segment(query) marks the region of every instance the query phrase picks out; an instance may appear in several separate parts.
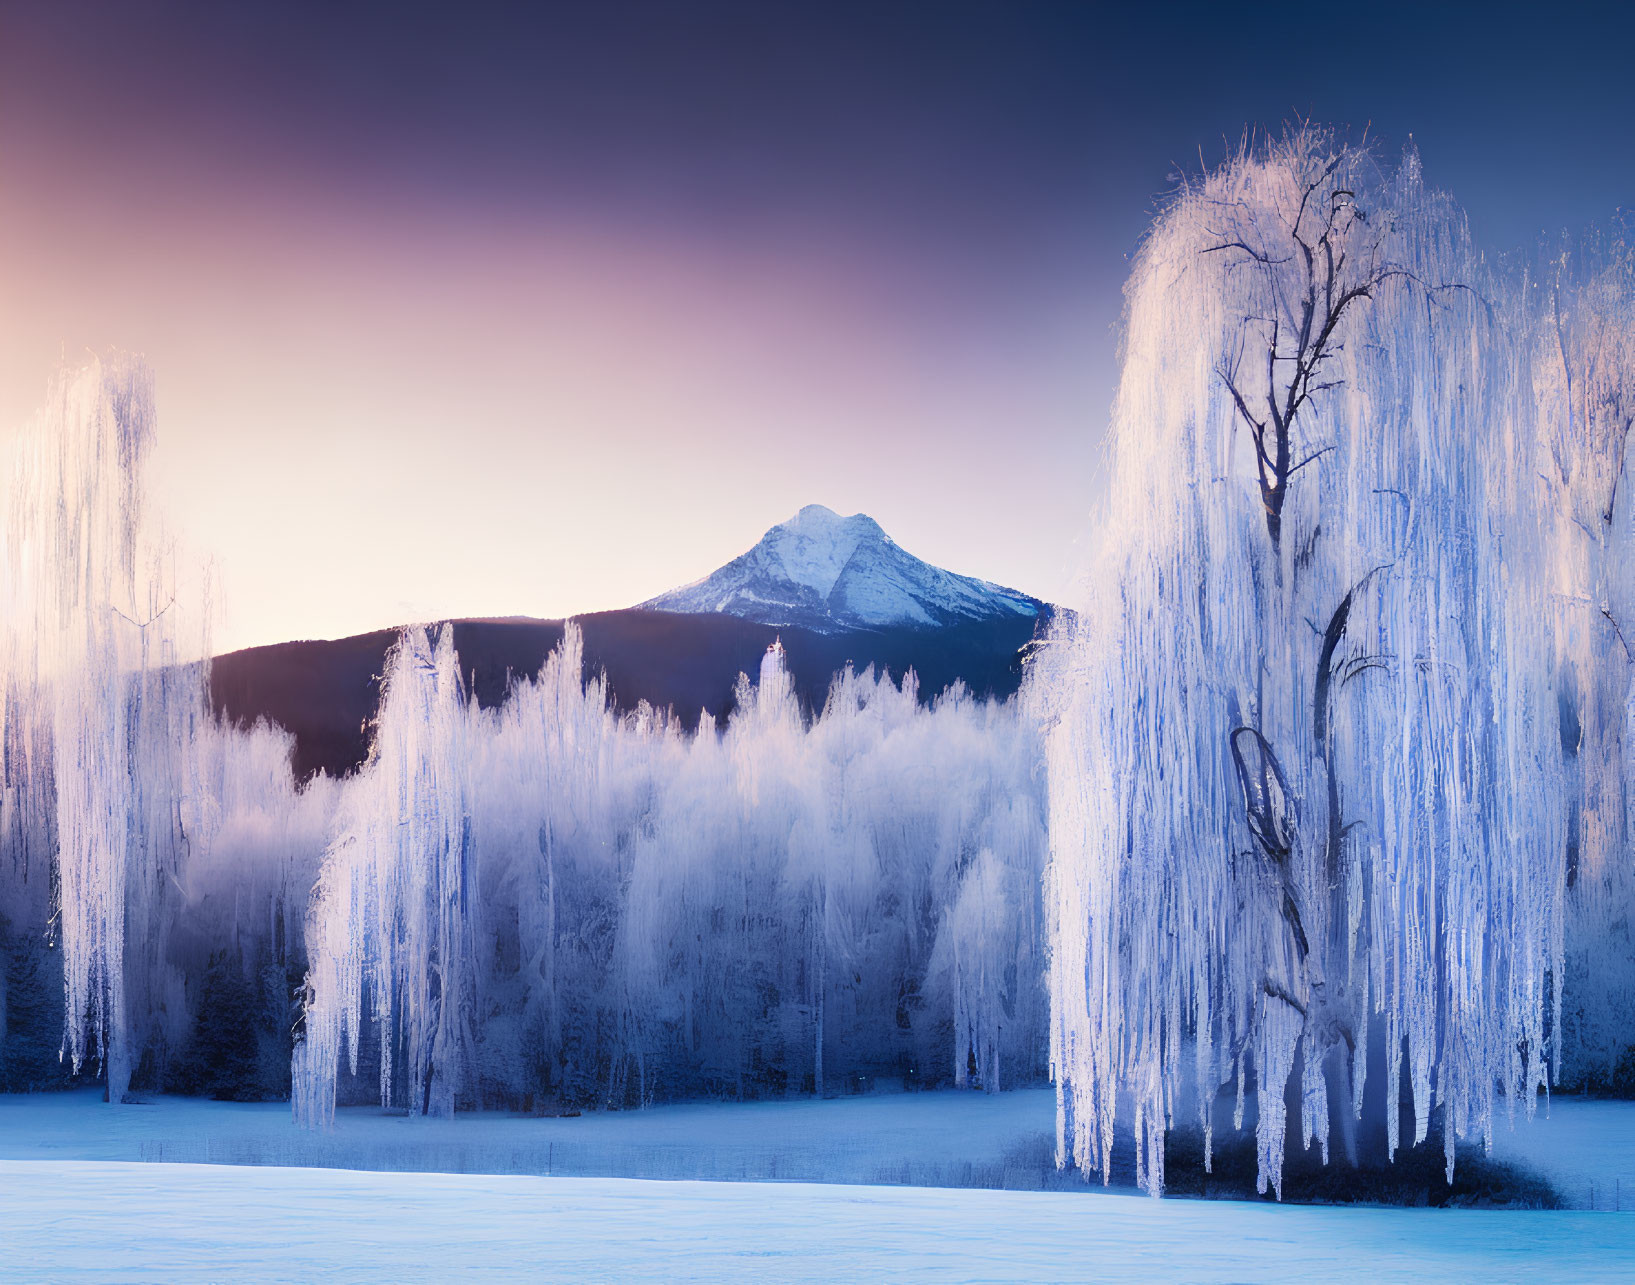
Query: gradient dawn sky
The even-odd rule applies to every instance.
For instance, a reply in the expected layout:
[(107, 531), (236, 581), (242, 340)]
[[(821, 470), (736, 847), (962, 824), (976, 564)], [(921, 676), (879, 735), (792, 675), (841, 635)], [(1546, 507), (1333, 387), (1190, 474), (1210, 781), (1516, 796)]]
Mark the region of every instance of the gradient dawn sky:
[(1099, 441), (1112, 393), (1125, 266), (1163, 190), (1244, 131), (1302, 115), (1368, 129), (1392, 152), (1414, 136), (1431, 180), (1461, 198), (1483, 243), (1501, 249), (1635, 205), (1635, 23), (1623, 8), (1343, 5), (740, 3), (447, 4), (14, 3), (0, 1), (0, 432), (27, 421), (57, 363), (114, 347), (144, 353), (156, 372), (162, 428), (154, 482), (185, 547), (215, 558), (226, 601), (221, 649), (455, 615), (570, 614), (627, 605), (709, 572), (808, 502), (872, 514), (911, 553), (1051, 599), (1064, 591), (1100, 480)]

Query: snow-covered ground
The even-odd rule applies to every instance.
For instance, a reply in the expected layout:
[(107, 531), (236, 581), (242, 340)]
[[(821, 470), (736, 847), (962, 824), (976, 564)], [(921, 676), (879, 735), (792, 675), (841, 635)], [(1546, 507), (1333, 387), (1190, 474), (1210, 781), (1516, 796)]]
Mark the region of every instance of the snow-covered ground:
[(1027, 1184), (1017, 1152), (1026, 1148), (1035, 1175), (1039, 1151), (1054, 1130), (1054, 1093), (1047, 1088), (992, 1095), (954, 1092), (874, 1095), (827, 1100), (665, 1106), (637, 1112), (595, 1112), (572, 1118), (526, 1118), (504, 1113), (461, 1114), (450, 1121), (385, 1115), (373, 1108), (340, 1109), (333, 1130), (314, 1132), (293, 1126), (288, 1103), (238, 1104), (159, 1096), (149, 1104), (110, 1108), (96, 1091), (18, 1097), (0, 1095), (0, 1158), (177, 1162), (391, 1170), (727, 1180), (773, 1180), (930, 1185), (1003, 1185), (1008, 1164), (1013, 1185)]
[(597, 1281), (1142, 1280), (1186, 1281), (1375, 1279), (1424, 1281), (1627, 1280), (1635, 1261), (1635, 1219), (1593, 1214), (1294, 1207), (1123, 1196), (835, 1185), (674, 1182), (120, 1163), (0, 1161), (0, 1235), (6, 1279), (29, 1281), (430, 1281), (504, 1279)]
[[(1635, 1219), (1593, 1213), (1282, 1207), (1259, 1203), (1164, 1200), (1122, 1194), (969, 1189), (971, 1184), (1025, 1186), (1036, 1179), (1040, 1140), (1053, 1129), (1054, 1094), (1032, 1090), (1003, 1094), (932, 1093), (776, 1103), (679, 1106), (554, 1120), (478, 1114), (440, 1122), (343, 1109), (327, 1134), (295, 1129), (286, 1104), (244, 1105), (161, 1098), (150, 1104), (111, 1109), (93, 1093), (0, 1097), (0, 1280), (437, 1280), (506, 1277), (585, 1280), (854, 1279), (1008, 1280), (1217, 1279), (1623, 1280), (1635, 1275)], [(1535, 1122), (1498, 1135), (1495, 1152), (1543, 1170), (1579, 1205), (1594, 1182), (1597, 1209), (1635, 1209), (1635, 1104), (1557, 1100)], [(770, 1183), (675, 1181), (679, 1177), (783, 1179)]]
[[(1538, 1107), (1538, 1115), (1530, 1124), (1518, 1116), (1513, 1129), (1507, 1128), (1502, 1117), (1497, 1118), (1493, 1152), (1497, 1158), (1524, 1164), (1549, 1179), (1565, 1202), (1576, 1208), (1635, 1212), (1635, 1101), (1607, 1101), (1578, 1098), (1556, 1098)], [(1635, 1279), (1635, 1264), (1628, 1274)]]
[[(332, 1130), (313, 1132), (293, 1127), (287, 1103), (238, 1104), (159, 1096), (150, 1103), (110, 1109), (95, 1091), (0, 1098), (0, 1158), (171, 1162), (445, 1172), (723, 1180), (772, 1180), (936, 1186), (1031, 1186), (1054, 1129), (1054, 1091), (1030, 1089), (994, 1095), (942, 1092), (775, 1102), (665, 1106), (638, 1112), (595, 1112), (572, 1118), (524, 1118), (502, 1113), (463, 1114), (450, 1121), (387, 1116), (372, 1108), (341, 1109)], [(1499, 1117), (1495, 1156), (1527, 1165), (1552, 1180), (1569, 1205), (1635, 1211), (1635, 1103), (1555, 1098), (1529, 1124), (1519, 1114), (1513, 1130)]]

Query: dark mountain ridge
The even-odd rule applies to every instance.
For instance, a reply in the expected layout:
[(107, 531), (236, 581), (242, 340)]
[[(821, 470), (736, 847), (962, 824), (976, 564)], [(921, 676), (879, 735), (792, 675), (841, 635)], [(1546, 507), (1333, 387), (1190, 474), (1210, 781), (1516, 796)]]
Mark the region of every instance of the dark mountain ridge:
[[(614, 706), (626, 713), (643, 702), (672, 710), (688, 729), (696, 726), (703, 709), (719, 717), (731, 714), (738, 674), (756, 675), (763, 653), (781, 637), (797, 695), (809, 710), (821, 709), (834, 674), (850, 663), (859, 670), (871, 665), (899, 680), (908, 669), (916, 671), (922, 700), (930, 700), (958, 680), (979, 696), (1010, 697), (1021, 683), (1021, 655), (1049, 613), (1048, 607), (1039, 614), (965, 620), (932, 628), (892, 627), (821, 632), (793, 625), (768, 625), (727, 613), (687, 613), (634, 609), (600, 612), (576, 618), (583, 634), (586, 674), (606, 673)], [(211, 702), (219, 714), (244, 725), (265, 717), (295, 735), (293, 766), (299, 780), (323, 771), (338, 777), (356, 769), (367, 757), (386, 656), (399, 634), (391, 628), (337, 640), (297, 641), (252, 648), (216, 657), (211, 670)], [(454, 620), (454, 640), (469, 690), (485, 709), (502, 703), (513, 679), (532, 678), (563, 637), (565, 621), (523, 619)]]

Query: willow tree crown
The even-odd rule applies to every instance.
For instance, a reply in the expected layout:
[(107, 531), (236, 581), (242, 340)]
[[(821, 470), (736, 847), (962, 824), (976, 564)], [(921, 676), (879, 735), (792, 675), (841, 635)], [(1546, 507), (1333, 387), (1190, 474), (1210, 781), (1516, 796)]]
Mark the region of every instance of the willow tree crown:
[[(1558, 713), (1564, 695), (1559, 558), (1571, 514), (1539, 474), (1551, 440), (1583, 437), (1541, 401), (1547, 315), (1520, 275), (1495, 271), (1473, 248), (1460, 209), (1424, 186), (1415, 154), (1392, 170), (1330, 131), (1306, 127), (1253, 145), (1176, 194), (1142, 246), (1127, 291), (1123, 370), (1109, 440), (1110, 486), (1098, 549), (1078, 612), (1062, 615), (1030, 685), (1050, 724), (1053, 1061), (1060, 1089), (1060, 1159), (1108, 1173), (1119, 1102), (1132, 1103), (1142, 1181), (1161, 1189), (1164, 1132), (1192, 1111), (1210, 1145), (1221, 1086), (1235, 1088), (1234, 1125), (1243, 1126), (1251, 1082), (1262, 1186), (1280, 1189), (1289, 1100), (1298, 1101), (1301, 1141), (1327, 1149), (1332, 1119), (1351, 1158), (1367, 1099), (1384, 1115), (1386, 1150), (1395, 1153), (1404, 1065), (1416, 1145), (1441, 1109), (1450, 1175), (1455, 1137), (1490, 1133), (1496, 1098), (1532, 1096), (1546, 1081), (1560, 1001), (1563, 897), (1573, 784)], [(1369, 1041), (1385, 1039), (1385, 1082), (1368, 1083)]]

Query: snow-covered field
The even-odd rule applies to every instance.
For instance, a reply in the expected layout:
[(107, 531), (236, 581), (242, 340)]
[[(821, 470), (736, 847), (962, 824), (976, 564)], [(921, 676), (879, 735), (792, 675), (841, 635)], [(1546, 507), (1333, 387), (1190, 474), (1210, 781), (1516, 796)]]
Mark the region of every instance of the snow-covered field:
[(1034, 1089), (996, 1095), (955, 1092), (875, 1095), (828, 1100), (666, 1106), (638, 1112), (595, 1112), (572, 1118), (523, 1118), (503, 1113), (464, 1114), (449, 1120), (386, 1116), (374, 1108), (341, 1109), (331, 1130), (311, 1131), (293, 1126), (287, 1103), (238, 1104), (159, 1096), (150, 1104), (110, 1109), (95, 1092), (0, 1098), (0, 1158), (179, 1162), (386, 1170), (726, 1180), (780, 1180), (958, 1186), (1003, 1185), (1029, 1185), (1017, 1152), (1025, 1148), (1034, 1175), (1043, 1139), (1053, 1136), (1055, 1105), (1051, 1089)]
[(1605, 1101), (1558, 1097), (1539, 1109), (1538, 1117), (1530, 1124), (1518, 1117), (1513, 1129), (1507, 1129), (1502, 1116), (1496, 1120), (1495, 1157), (1527, 1165), (1550, 1181), (1567, 1204), (1576, 1208), (1610, 1211), (1635, 1212), (1635, 1101)]
[[(1026, 1162), (1053, 1126), (1054, 1094), (1033, 1089), (999, 1095), (935, 1093), (757, 1104), (680, 1106), (554, 1120), (478, 1114), (441, 1122), (343, 1110), (330, 1133), (294, 1129), (286, 1104), (241, 1105), (169, 1098), (113, 1110), (92, 1093), (0, 1098), (0, 1280), (437, 1280), (507, 1277), (584, 1280), (863, 1279), (1009, 1280), (1148, 1279), (1215, 1281), (1253, 1279), (1620, 1280), (1635, 1274), (1635, 1219), (1584, 1212), (1505, 1212), (1296, 1207), (1146, 1198), (1122, 1194), (971, 1189), (970, 1184), (1025, 1186), (1038, 1180)], [(1499, 1134), (1495, 1152), (1546, 1171), (1569, 1197), (1595, 1183), (1597, 1209), (1635, 1209), (1635, 1104), (1558, 1100), (1532, 1125)], [(675, 1178), (782, 1179), (762, 1183), (679, 1181)]]
[(140, 1281), (757, 1280), (1145, 1280), (1192, 1281), (1357, 1279), (1438, 1281), (1627, 1280), (1635, 1262), (1635, 1219), (1600, 1214), (1291, 1207), (1101, 1195), (835, 1185), (722, 1183), (430, 1174), (104, 1162), (0, 1161), (0, 1233), (5, 1279), (27, 1281)]
[[(952, 1092), (874, 1095), (827, 1100), (666, 1106), (638, 1112), (595, 1112), (572, 1118), (524, 1118), (502, 1113), (463, 1114), (450, 1121), (384, 1115), (374, 1108), (341, 1109), (332, 1129), (314, 1132), (292, 1126), (287, 1103), (238, 1104), (159, 1096), (147, 1104), (110, 1109), (96, 1092), (0, 1097), (0, 1159), (133, 1161), (472, 1173), (722, 1180), (767, 1180), (932, 1186), (1037, 1187), (1039, 1157), (1053, 1133), (1055, 1104), (1051, 1089), (1027, 1089), (995, 1095)], [(1635, 1103), (1558, 1098), (1541, 1107), (1534, 1122), (1497, 1120), (1495, 1156), (1527, 1165), (1551, 1180), (1569, 1204), (1586, 1209), (1635, 1211)]]

